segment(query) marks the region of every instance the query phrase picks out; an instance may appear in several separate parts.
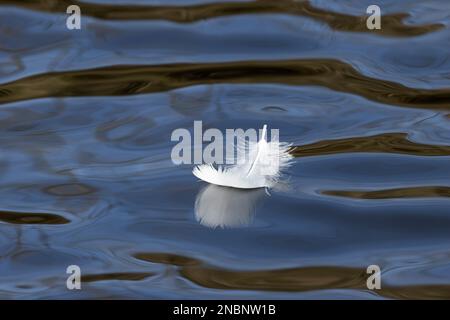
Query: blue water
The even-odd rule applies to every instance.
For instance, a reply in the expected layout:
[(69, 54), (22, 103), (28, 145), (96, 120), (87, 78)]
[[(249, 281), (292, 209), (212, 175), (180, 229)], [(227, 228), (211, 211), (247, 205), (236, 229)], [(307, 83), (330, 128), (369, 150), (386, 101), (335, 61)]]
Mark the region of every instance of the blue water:
[[(187, 299), (450, 298), (450, 27), (450, 3), (446, 1), (377, 1), (383, 14), (410, 13), (400, 34), (392, 35), (330, 26), (322, 15), (310, 16), (289, 11), (220, 15), (214, 14), (182, 23), (159, 11), (162, 6), (182, 7), (190, 18), (196, 5), (214, 5), (213, 1), (120, 1), (126, 8), (136, 3), (144, 6), (136, 12), (155, 12), (156, 17), (133, 19), (131, 13), (119, 19), (103, 17), (118, 1), (84, 1), (91, 6), (82, 8), (82, 30), (67, 30), (65, 9), (44, 1), (0, 1), (0, 299), (100, 299), (111, 298), (140, 299)], [(244, 192), (209, 186), (192, 176), (192, 165), (174, 166), (170, 157), (173, 146), (170, 133), (179, 127), (192, 130), (195, 119), (203, 121), (204, 128), (260, 128), (265, 123), (280, 130), (280, 139), (294, 145), (299, 153), (287, 174), (288, 182), (268, 193), (260, 190)], [(316, 1), (309, 5), (334, 15), (364, 16), (370, 1)], [(66, 267), (78, 264), (85, 279), (80, 290), (66, 289)], [(381, 267), (382, 290), (366, 289), (367, 267), (373, 263)], [(306, 72), (286, 73), (272, 63), (285, 61), (303, 70), (303, 64), (327, 71), (311, 76)], [(408, 26), (438, 25), (437, 29), (410, 36)], [(405, 139), (373, 143), (376, 136), (399, 134)], [(248, 61), (262, 62), (258, 70), (243, 71)], [(340, 68), (335, 61), (355, 70), (357, 77)], [(184, 63), (191, 63), (195, 71), (180, 72)], [(338, 147), (337, 141), (345, 141), (345, 148)], [(235, 68), (227, 74), (222, 68)]]

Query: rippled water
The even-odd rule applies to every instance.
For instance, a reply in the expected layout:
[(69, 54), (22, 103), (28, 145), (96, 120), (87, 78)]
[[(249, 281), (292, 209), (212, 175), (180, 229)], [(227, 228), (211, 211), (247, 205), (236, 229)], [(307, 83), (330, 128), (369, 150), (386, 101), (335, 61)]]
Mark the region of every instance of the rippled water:
[[(377, 1), (383, 13), (381, 31), (366, 30), (364, 14), (371, 1), (166, 1), (120, 0), (52, 1), (0, 0), (0, 298), (14, 299), (47, 298), (289, 298), (450, 298), (450, 1)], [(258, 128), (264, 123), (280, 130), (281, 140), (293, 143), (295, 158), (288, 184), (267, 194), (257, 190), (243, 192), (206, 185), (191, 175), (192, 165), (174, 166), (170, 159), (172, 131), (177, 128), (193, 128), (193, 120), (202, 120), (205, 128)], [(65, 10), (69, 4), (82, 6), (82, 30), (67, 31)], [(372, 291), (366, 289), (366, 267), (374, 263), (382, 268), (382, 290)], [(67, 265), (78, 264), (82, 272), (82, 291), (66, 290)]]

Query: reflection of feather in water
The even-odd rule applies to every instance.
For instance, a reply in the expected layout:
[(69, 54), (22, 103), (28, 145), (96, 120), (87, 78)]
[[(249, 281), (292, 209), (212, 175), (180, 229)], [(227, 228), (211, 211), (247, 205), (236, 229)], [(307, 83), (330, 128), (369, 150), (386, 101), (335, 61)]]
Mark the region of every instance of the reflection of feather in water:
[(215, 185), (208, 185), (201, 190), (197, 196), (195, 204), (195, 215), (197, 220), (202, 225), (213, 228), (220, 227), (237, 227), (243, 225), (248, 225), (251, 221), (257, 205), (264, 196), (264, 189), (241, 190), (233, 188), (223, 187)]

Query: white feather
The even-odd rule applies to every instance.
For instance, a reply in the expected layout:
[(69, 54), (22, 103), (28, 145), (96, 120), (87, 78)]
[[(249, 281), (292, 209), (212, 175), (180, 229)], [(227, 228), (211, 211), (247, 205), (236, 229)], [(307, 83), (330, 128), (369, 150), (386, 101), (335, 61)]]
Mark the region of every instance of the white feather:
[(244, 143), (238, 141), (237, 150), (238, 148), (236, 164), (223, 166), (219, 165), (217, 167), (212, 164), (204, 164), (194, 167), (193, 174), (200, 179), (209, 183), (222, 186), (247, 189), (270, 187), (274, 186), (280, 178), (281, 172), (291, 164), (292, 157), (289, 153), (290, 144), (275, 141), (267, 142), (266, 137), (267, 125), (263, 125), (261, 137), (257, 143), (253, 142)]

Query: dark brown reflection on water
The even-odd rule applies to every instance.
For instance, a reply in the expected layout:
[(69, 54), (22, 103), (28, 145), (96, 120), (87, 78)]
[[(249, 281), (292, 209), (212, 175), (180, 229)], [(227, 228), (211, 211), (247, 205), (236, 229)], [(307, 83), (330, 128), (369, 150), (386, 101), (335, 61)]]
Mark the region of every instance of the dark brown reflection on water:
[(70, 5), (78, 5), (82, 8), (83, 14), (102, 19), (117, 20), (142, 20), (146, 19), (159, 20), (167, 20), (182, 23), (187, 23), (225, 16), (248, 14), (284, 14), (309, 17), (327, 24), (336, 31), (369, 32), (387, 36), (395, 36), (406, 37), (420, 35), (442, 29), (444, 25), (440, 24), (408, 25), (402, 22), (410, 15), (405, 13), (383, 15), (383, 27), (379, 30), (369, 30), (366, 26), (367, 16), (354, 16), (314, 7), (307, 1), (275, 0), (264, 0), (248, 2), (227, 2), (180, 6), (127, 5), (99, 4), (68, 0), (56, 1), (12, 0), (7, 0), (2, 3), (20, 6), (30, 9), (62, 13)]
[(85, 184), (79, 183), (69, 183), (65, 184), (61, 184), (49, 186), (44, 188), (43, 190), (45, 193), (57, 196), (78, 196), (90, 194), (95, 192), (96, 190), (92, 187)]
[(2, 85), (0, 89), (5, 89), (10, 94), (0, 94), (0, 103), (5, 103), (23, 100), (47, 97), (94, 96), (107, 95), (111, 96), (160, 92), (190, 86), (205, 84), (250, 84), (271, 83), (291, 85), (315, 85), (322, 86), (335, 90), (359, 95), (368, 99), (387, 104), (417, 108), (427, 108), (445, 110), (450, 110), (450, 89), (422, 89), (410, 88), (398, 83), (367, 77), (348, 64), (337, 60), (325, 59), (302, 59), (300, 60), (270, 61), (247, 61), (220, 63), (179, 64), (131, 66), (116, 66), (93, 69), (40, 74), (24, 78)]
[(153, 252), (155, 253), (138, 253), (133, 256), (140, 260), (156, 263), (169, 264), (179, 266), (185, 266), (196, 265), (201, 264), (201, 261), (193, 258), (174, 254)]
[(352, 198), (359, 199), (383, 199), (406, 198), (433, 197), (450, 197), (450, 187), (440, 186), (425, 186), (421, 187), (400, 188), (381, 190), (364, 191), (352, 190), (354, 191), (346, 190), (328, 190), (322, 191), (322, 194), (336, 196)]
[[(318, 266), (265, 270), (248, 270), (242, 271), (225, 269), (197, 262), (196, 264), (174, 264), (180, 267), (179, 272), (183, 277), (202, 287), (225, 290), (289, 291), (298, 292), (319, 290), (346, 289), (367, 290), (367, 281), (368, 275), (365, 268), (333, 266)], [(422, 285), (390, 286), (384, 284), (381, 289), (370, 292), (389, 298), (406, 299), (450, 299), (450, 285)], [(165, 263), (169, 264), (172, 259), (176, 261), (180, 259), (180, 255), (170, 259), (170, 254), (154, 253), (141, 254), (134, 256), (138, 258), (145, 255), (145, 261), (156, 263)], [(192, 258), (184, 257), (185, 262)], [(161, 255), (167, 258), (160, 260)]]
[(54, 214), (48, 213), (42, 213), (20, 212), (4, 211), (0, 211), (0, 221), (9, 223), (14, 224), (50, 224), (48, 225), (66, 224), (70, 222), (70, 221), (62, 216)]
[(330, 140), (325, 140), (310, 144), (301, 146), (296, 146), (291, 149), (291, 154), (296, 157), (319, 156), (332, 154), (358, 152), (371, 152), (405, 154), (423, 156), (450, 156), (450, 146), (422, 144), (407, 140), (407, 134), (403, 133), (386, 133), (383, 134), (365, 137), (354, 137), (342, 139)]
[(114, 273), (94, 274), (83, 275), (82, 277), (82, 281), (85, 282), (94, 282), (111, 280), (134, 281), (138, 281), (143, 280), (154, 275), (153, 273), (143, 272), (118, 272)]

